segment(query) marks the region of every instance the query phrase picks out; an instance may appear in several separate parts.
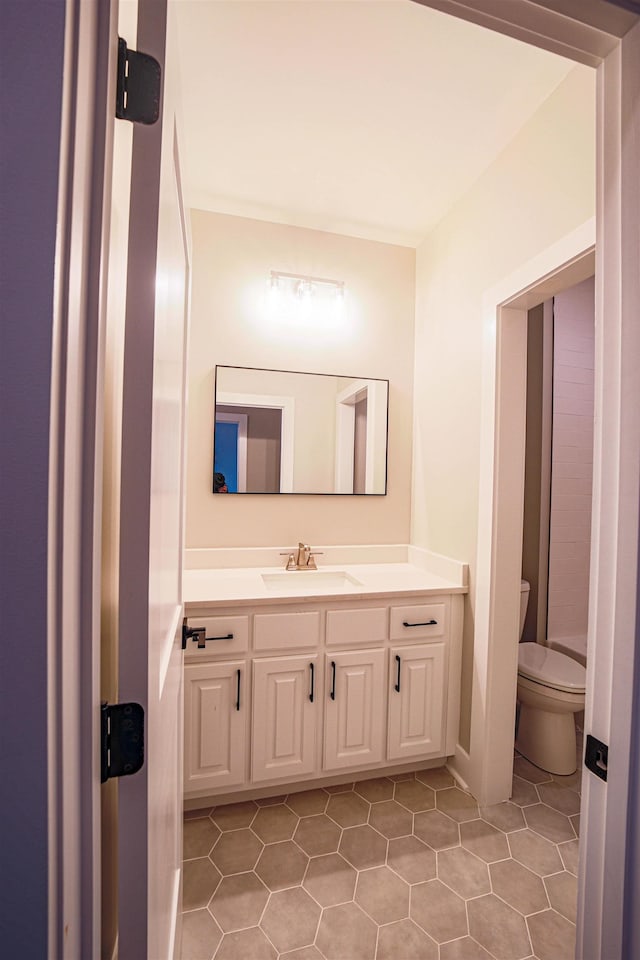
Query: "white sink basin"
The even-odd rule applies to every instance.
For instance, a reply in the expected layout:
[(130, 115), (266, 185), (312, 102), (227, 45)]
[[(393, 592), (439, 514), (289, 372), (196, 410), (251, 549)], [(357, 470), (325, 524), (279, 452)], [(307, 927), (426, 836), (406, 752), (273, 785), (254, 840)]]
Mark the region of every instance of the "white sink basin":
[(361, 582), (345, 571), (330, 571), (305, 570), (301, 571), (285, 571), (274, 573), (266, 573), (261, 575), (266, 589), (275, 592), (307, 593), (341, 591), (350, 589), (356, 586), (362, 586)]

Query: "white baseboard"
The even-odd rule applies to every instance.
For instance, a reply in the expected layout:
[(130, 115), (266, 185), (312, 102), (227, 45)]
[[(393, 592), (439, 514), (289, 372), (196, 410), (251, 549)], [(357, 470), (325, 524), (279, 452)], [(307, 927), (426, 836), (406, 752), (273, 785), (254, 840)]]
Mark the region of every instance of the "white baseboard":
[(461, 788), (467, 792), (471, 793), (468, 783), (467, 777), (471, 762), (470, 754), (458, 743), (456, 747), (455, 755), (447, 762), (447, 768)]

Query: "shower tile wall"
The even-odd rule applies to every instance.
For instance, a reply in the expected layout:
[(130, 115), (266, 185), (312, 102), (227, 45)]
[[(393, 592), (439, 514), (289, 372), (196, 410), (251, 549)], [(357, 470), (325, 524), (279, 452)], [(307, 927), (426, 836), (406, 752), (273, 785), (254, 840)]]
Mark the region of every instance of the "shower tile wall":
[(548, 607), (548, 637), (562, 637), (585, 635), (587, 628), (593, 460), (594, 374), (594, 280), (591, 278), (555, 297), (554, 304), (553, 435)]

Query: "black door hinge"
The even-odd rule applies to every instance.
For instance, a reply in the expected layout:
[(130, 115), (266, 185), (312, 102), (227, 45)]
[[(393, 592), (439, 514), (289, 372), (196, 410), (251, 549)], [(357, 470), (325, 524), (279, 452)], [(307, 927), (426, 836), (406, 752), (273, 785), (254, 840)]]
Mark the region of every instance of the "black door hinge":
[(149, 55), (129, 49), (125, 40), (118, 38), (118, 49), (116, 104), (116, 117), (136, 123), (153, 124), (158, 120), (160, 108), (162, 70), (159, 62)]
[(585, 758), (585, 766), (593, 773), (603, 780), (607, 782), (608, 766), (608, 746), (591, 735), (587, 735), (586, 741)]
[(101, 704), (101, 783), (111, 778), (132, 775), (142, 768), (144, 761), (144, 709), (139, 703), (129, 703), (109, 704), (105, 702)]

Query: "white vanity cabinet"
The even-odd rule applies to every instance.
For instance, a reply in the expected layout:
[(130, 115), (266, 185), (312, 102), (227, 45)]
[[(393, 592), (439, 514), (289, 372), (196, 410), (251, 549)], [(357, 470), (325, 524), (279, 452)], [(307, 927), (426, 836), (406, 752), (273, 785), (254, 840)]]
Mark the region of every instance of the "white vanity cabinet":
[(247, 692), (247, 660), (238, 661), (207, 663), (189, 663), (185, 665), (184, 699), (185, 709), (184, 736), (184, 783), (185, 793), (207, 789), (212, 791), (241, 784), (246, 780), (247, 728), (249, 708), (243, 689)]
[(254, 784), (284, 777), (295, 780), (314, 772), (316, 764), (316, 747), (321, 706), (316, 695), (318, 656), (293, 656), (269, 658), (256, 658), (253, 663), (252, 752), (251, 773)]
[(303, 781), (325, 783), (349, 773), (379, 775), (453, 754), (458, 735), (463, 599), (460, 591), (433, 596), (345, 598), (310, 598), (219, 607), (215, 617), (205, 604), (187, 604), (187, 622), (190, 627), (206, 626), (206, 640), (199, 645), (189, 640), (185, 655), (185, 800), (259, 796)]
[[(444, 755), (447, 751), (445, 742), (448, 661), (453, 647), (449, 622), (450, 602), (438, 599), (423, 604), (393, 605), (390, 611), (390, 654), (388, 747), (387, 752), (388, 760), (395, 760)], [(402, 646), (395, 645), (398, 640), (404, 641)]]
[[(249, 664), (246, 658), (249, 647), (249, 615), (240, 614), (225, 616), (207, 616), (190, 619), (189, 626), (204, 630), (200, 650), (194, 641), (189, 641), (193, 651), (188, 648), (184, 672), (184, 794), (206, 791), (212, 792), (243, 784), (247, 778), (248, 724), (250, 715), (249, 694)], [(214, 656), (215, 662), (208, 662)]]
[[(388, 608), (385, 604), (363, 605), (327, 610), (325, 628), (325, 682), (326, 686), (323, 749), (323, 768), (326, 772), (379, 764), (384, 759), (386, 744), (386, 651), (383, 647), (388, 635)], [(380, 647), (376, 649), (359, 649), (363, 647)]]
[(388, 719), (388, 742), (387, 755), (389, 760), (395, 760), (444, 755), (444, 747), (446, 688), (445, 682), (446, 650), (443, 642), (402, 647), (390, 647), (390, 671)]
[(325, 681), (328, 691), (325, 700), (323, 767), (325, 771), (338, 770), (379, 764), (384, 758), (386, 738), (385, 649), (332, 652), (326, 655)]

